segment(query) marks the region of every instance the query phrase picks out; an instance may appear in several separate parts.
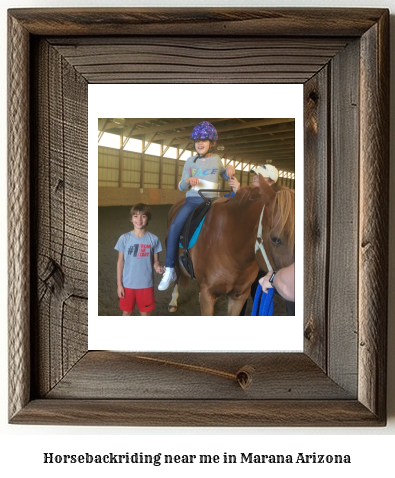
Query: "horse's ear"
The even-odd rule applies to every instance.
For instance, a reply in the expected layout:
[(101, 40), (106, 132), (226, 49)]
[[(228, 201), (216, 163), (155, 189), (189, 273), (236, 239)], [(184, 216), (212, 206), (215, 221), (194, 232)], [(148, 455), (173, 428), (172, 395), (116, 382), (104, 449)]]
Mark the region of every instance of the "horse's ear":
[(261, 174), (259, 174), (259, 188), (264, 198), (264, 202), (266, 203), (275, 199), (276, 194), (273, 188), (269, 185)]

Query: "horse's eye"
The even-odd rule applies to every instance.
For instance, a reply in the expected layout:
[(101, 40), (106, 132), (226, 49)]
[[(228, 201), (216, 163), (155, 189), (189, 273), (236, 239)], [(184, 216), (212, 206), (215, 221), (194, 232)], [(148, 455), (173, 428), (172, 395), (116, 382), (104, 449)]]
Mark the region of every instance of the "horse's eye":
[(271, 237), (271, 241), (272, 241), (274, 245), (279, 246), (277, 245), (282, 245), (282, 241), (281, 240), (279, 237)]

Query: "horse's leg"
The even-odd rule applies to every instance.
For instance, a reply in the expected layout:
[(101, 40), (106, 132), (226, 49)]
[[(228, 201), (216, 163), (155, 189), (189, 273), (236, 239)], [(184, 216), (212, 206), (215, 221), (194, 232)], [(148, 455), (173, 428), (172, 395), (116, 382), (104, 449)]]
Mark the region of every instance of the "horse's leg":
[(211, 294), (208, 289), (205, 288), (201, 288), (199, 296), (200, 307), (202, 316), (213, 316), (214, 314), (214, 307), (215, 299)]
[(168, 311), (172, 313), (176, 312), (178, 308), (178, 304), (177, 302), (179, 295), (178, 287), (178, 283), (176, 283), (173, 290), (172, 295), (171, 301), (168, 306)]
[(238, 316), (240, 313), (244, 305), (250, 294), (250, 289), (248, 289), (248, 290), (241, 294), (237, 294), (231, 295), (228, 296), (228, 315), (231, 316)]

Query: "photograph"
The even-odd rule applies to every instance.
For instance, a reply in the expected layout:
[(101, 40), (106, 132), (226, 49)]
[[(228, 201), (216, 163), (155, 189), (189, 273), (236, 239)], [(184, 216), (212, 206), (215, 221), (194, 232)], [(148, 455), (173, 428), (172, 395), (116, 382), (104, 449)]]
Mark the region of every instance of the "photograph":
[[(160, 315), (251, 315), (258, 280), (295, 263), (295, 118), (171, 119), (98, 118), (98, 230), (99, 252), (98, 260), (99, 316), (151, 314)], [(272, 315), (294, 315), (294, 274), (290, 273), (284, 289), (276, 293), (272, 301), (275, 305)], [(119, 310), (116, 296), (123, 300)], [(260, 185), (260, 176), (265, 184)]]

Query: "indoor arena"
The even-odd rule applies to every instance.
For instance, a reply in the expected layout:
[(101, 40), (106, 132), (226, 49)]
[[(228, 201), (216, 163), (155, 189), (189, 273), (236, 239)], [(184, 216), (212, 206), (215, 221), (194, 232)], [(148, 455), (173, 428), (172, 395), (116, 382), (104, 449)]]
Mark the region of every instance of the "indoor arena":
[[(165, 266), (167, 228), (169, 211), (174, 203), (185, 196), (185, 191), (180, 191), (179, 186), (186, 160), (195, 155), (194, 142), (190, 137), (193, 129), (199, 122), (206, 121), (214, 125), (218, 134), (215, 151), (220, 157), (224, 167), (232, 165), (240, 188), (253, 186), (254, 169), (268, 164), (278, 169), (277, 184), (295, 188), (295, 123), (293, 119), (276, 119), (166, 119), (100, 118), (98, 125), (99, 132), (98, 165), (98, 312), (99, 316), (121, 316), (117, 291), (117, 263), (118, 253), (115, 247), (119, 238), (134, 228), (130, 220), (130, 208), (137, 203), (148, 204), (153, 215), (146, 229), (160, 239), (162, 250), (159, 255), (160, 264)], [(179, 287), (178, 307), (175, 312), (169, 312), (169, 304), (172, 298), (173, 286), (163, 291), (157, 291), (162, 275), (154, 271), (155, 308), (150, 315), (166, 316), (172, 314), (183, 316), (201, 316), (198, 279), (189, 280), (189, 287)], [(214, 315), (228, 315), (228, 297), (224, 295), (215, 300)], [(275, 293), (273, 315), (282, 316), (287, 314), (285, 300)], [(218, 186), (223, 192), (217, 194), (223, 196), (233, 191), (225, 179), (221, 179)], [(243, 315), (252, 315), (253, 299), (250, 293)], [(137, 307), (131, 315), (140, 315)]]

